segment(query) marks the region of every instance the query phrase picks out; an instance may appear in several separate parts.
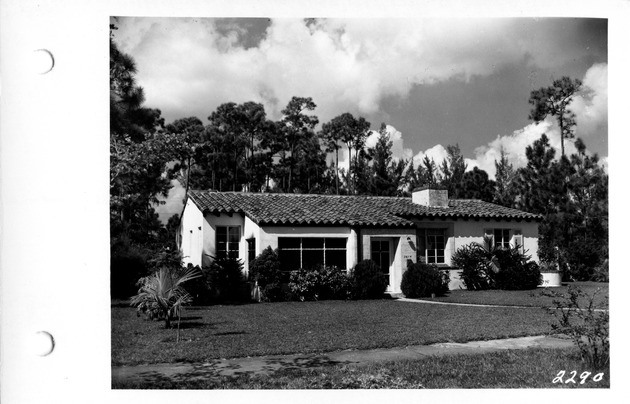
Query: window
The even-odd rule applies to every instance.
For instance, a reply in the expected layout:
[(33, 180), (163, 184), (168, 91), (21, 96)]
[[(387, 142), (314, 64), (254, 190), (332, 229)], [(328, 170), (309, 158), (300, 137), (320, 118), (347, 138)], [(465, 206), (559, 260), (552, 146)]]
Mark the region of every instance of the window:
[(426, 237), (425, 241), (426, 251), (426, 262), (436, 264), (445, 263), (445, 246), (446, 242), (445, 231), (444, 229), (426, 229)]
[(282, 269), (287, 271), (296, 270), (302, 268), (307, 269), (311, 269), (321, 265), (329, 266), (335, 266), (341, 269), (346, 269), (346, 250), (347, 238), (306, 238), (282, 237), (278, 239), (279, 257)]
[(217, 226), (216, 231), (216, 254), (217, 258), (239, 258), (240, 226)]
[(492, 248), (492, 247), (504, 249), (508, 249), (514, 247), (519, 248), (524, 253), (523, 238), (521, 230), (517, 229), (500, 229), (496, 228), (494, 229), (485, 229), (485, 238), (487, 247)]
[(509, 249), (510, 247), (510, 230), (508, 229), (494, 229), (494, 246), (497, 248), (505, 249)]

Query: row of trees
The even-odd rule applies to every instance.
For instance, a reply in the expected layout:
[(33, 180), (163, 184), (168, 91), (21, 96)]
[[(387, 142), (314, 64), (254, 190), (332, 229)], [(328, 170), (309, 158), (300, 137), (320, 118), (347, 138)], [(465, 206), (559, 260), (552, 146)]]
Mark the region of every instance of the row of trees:
[[(526, 149), (527, 167), (514, 169), (504, 152), (496, 163), (496, 180), (491, 180), (486, 172), (476, 167), (468, 171), (459, 145), (447, 145), (447, 157), (439, 166), (426, 156), (417, 167), (408, 160), (394, 158), (386, 124), (381, 124), (374, 147), (365, 147), (372, 125), (363, 118), (344, 113), (322, 124), (318, 132), (319, 120), (313, 113), (317, 106), (310, 97), (293, 97), (282, 111), (282, 119), (269, 120), (262, 104), (251, 102), (222, 104), (207, 117), (207, 124), (197, 117), (188, 117), (166, 124), (159, 110), (144, 107), (144, 92), (135, 81), (136, 67), (133, 59), (119, 50), (110, 35), (110, 92), (111, 158), (110, 176), (112, 257), (131, 255), (130, 246), (141, 245), (144, 252), (172, 243), (179, 218), (173, 217), (166, 227), (162, 226), (154, 209), (160, 195), (167, 196), (172, 179), (178, 178), (186, 188), (213, 189), (224, 191), (327, 193), (335, 194), (406, 195), (414, 188), (425, 185), (445, 187), (451, 198), (475, 198), (544, 215), (545, 220), (541, 226), (541, 258), (557, 261), (583, 278), (607, 255), (607, 176), (595, 156), (589, 156), (581, 139), (575, 142), (578, 151), (573, 155), (557, 157), (545, 135)], [(563, 142), (574, 137), (575, 119), (569, 108), (572, 95), (581, 89), (579, 81), (562, 78), (551, 87), (532, 92), (530, 100), (533, 106), (530, 118), (538, 123), (549, 115), (558, 119)], [(349, 170), (339, 168), (339, 153), (347, 150)]]

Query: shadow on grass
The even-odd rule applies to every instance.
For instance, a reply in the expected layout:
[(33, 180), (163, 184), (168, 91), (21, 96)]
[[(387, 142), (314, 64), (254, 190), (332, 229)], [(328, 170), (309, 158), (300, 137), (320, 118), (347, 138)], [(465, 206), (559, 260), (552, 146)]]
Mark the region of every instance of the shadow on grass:
[(230, 331), (228, 332), (221, 332), (213, 334), (216, 336), (238, 335), (248, 334), (244, 331)]

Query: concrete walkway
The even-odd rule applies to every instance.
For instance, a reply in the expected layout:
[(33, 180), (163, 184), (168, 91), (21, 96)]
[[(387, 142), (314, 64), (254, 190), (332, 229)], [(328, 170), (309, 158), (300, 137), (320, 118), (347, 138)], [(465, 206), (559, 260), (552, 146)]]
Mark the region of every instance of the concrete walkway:
[(544, 348), (565, 348), (572, 347), (573, 343), (570, 339), (553, 336), (533, 336), (528, 337), (461, 343), (441, 343), (400, 348), (365, 350), (351, 350), (322, 354), (290, 355), (241, 358), (216, 360), (201, 364), (178, 363), (112, 367), (112, 381), (145, 382), (164, 380), (181, 381), (196, 379), (206, 379), (219, 376), (232, 376), (241, 374), (260, 375), (267, 375), (282, 369), (303, 369), (321, 367), (329, 365), (346, 364), (362, 365), (375, 362), (408, 359), (419, 359), (433, 355), (472, 354), (494, 352), (503, 350), (539, 347)]
[[(446, 302), (432, 301), (420, 299), (415, 299), (402, 297), (398, 297), (395, 301), (404, 302), (419, 303), (423, 304), (444, 305), (464, 306), (471, 307), (477, 307), (500, 308), (508, 308), (531, 309), (543, 309), (543, 307), (531, 306), (505, 305), (494, 305), (482, 304), (466, 303)], [(593, 311), (598, 312), (608, 312), (608, 309), (593, 309)], [(589, 309), (578, 309), (581, 311), (586, 311)], [(552, 307), (549, 307), (549, 309), (556, 310)], [(575, 308), (570, 310), (576, 310)]]

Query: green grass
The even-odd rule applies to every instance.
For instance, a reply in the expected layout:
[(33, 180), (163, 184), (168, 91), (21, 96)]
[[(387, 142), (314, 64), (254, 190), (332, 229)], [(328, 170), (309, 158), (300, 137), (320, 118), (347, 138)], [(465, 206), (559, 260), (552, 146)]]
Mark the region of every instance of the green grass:
[[(403, 388), (407, 389), (428, 388), (434, 389), (447, 388), (610, 388), (609, 369), (599, 370), (605, 374), (600, 382), (593, 381), (592, 377), (599, 372), (585, 367), (580, 360), (579, 352), (575, 349), (526, 349), (474, 355), (458, 355), (439, 357), (429, 357), (418, 360), (412, 360), (376, 363), (362, 366), (354, 365), (337, 365), (307, 369), (288, 369), (264, 376), (241, 375), (233, 377), (222, 376), (200, 380), (181, 375), (175, 378), (157, 377), (141, 381), (115, 382), (112, 387), (116, 389), (308, 389)], [(571, 371), (577, 370), (576, 383), (552, 383), (561, 370), (565, 370), (567, 375), (562, 380), (566, 382)], [(579, 375), (588, 370), (592, 375), (581, 385)]]
[[(485, 290), (479, 291), (457, 290), (451, 291), (447, 296), (432, 298), (422, 298), (425, 300), (442, 302), (459, 303), (516, 306), (541, 307), (554, 307), (553, 302), (554, 298), (542, 295), (545, 292), (554, 292), (566, 295), (569, 285), (580, 288), (585, 292), (590, 295), (597, 293), (594, 300), (595, 308), (608, 309), (608, 303), (606, 299), (609, 292), (608, 287), (608, 283), (588, 282), (572, 282), (556, 288), (539, 288), (535, 290), (512, 291), (504, 290)], [(581, 302), (584, 308), (587, 302), (585, 298)]]
[(112, 305), (112, 366), (148, 363), (177, 362), (204, 362), (212, 359), (298, 353), (318, 353), (352, 349), (367, 349), (397, 347), (444, 342), (460, 342), (545, 334), (550, 332), (553, 318), (540, 308), (483, 308), (459, 306), (430, 305), (382, 300), (370, 301), (345, 301), (293, 302), (188, 308), (182, 320), (181, 341), (176, 343), (176, 329), (164, 329), (163, 322), (149, 321), (137, 317), (134, 308)]

